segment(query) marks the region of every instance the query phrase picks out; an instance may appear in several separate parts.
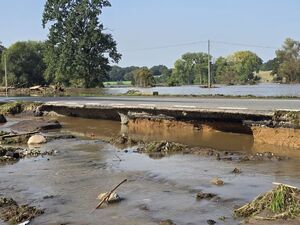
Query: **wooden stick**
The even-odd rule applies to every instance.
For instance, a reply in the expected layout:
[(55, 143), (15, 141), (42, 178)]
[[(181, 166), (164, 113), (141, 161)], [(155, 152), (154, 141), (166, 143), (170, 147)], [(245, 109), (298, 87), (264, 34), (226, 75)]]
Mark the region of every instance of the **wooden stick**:
[(103, 198), (99, 204), (97, 206), (91, 213), (93, 213), (96, 209), (100, 208), (103, 203), (109, 200), (110, 197), (113, 192), (120, 186), (128, 180), (126, 179), (123, 180), (123, 181), (116, 186), (105, 196)]

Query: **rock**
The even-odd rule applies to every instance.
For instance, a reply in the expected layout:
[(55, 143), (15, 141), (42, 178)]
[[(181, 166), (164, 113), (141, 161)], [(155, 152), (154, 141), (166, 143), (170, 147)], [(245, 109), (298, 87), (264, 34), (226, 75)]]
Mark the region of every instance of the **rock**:
[(27, 145), (42, 144), (47, 142), (47, 141), (45, 137), (41, 135), (37, 134), (38, 135), (34, 135), (30, 137), (27, 143), (29, 144)]
[(197, 200), (200, 200), (205, 199), (209, 200), (217, 196), (216, 194), (212, 193), (208, 193), (198, 192), (196, 196)]
[(207, 220), (207, 224), (212, 225), (216, 224), (216, 221), (209, 219), (211, 220)]
[[(113, 203), (120, 202), (122, 200), (119, 195), (115, 192), (113, 192), (110, 196), (107, 202), (109, 203)], [(102, 193), (96, 198), (99, 199), (101, 202), (103, 199), (108, 193), (106, 192), (107, 193)]]
[(159, 223), (159, 225), (175, 225), (177, 224), (172, 221), (173, 220), (167, 219), (169, 220), (164, 220)]
[(0, 114), (0, 123), (6, 123), (7, 121), (4, 115), (2, 114)]
[(211, 183), (215, 185), (220, 186), (224, 185), (224, 181), (218, 178), (215, 178), (211, 180)]
[(232, 173), (236, 174), (240, 174), (241, 172), (241, 170), (237, 168), (234, 168), (232, 172)]

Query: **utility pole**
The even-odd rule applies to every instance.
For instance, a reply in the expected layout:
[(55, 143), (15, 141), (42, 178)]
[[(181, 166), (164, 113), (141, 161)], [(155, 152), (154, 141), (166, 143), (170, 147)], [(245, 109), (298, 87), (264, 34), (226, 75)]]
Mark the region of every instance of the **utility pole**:
[(6, 98), (8, 95), (8, 89), (7, 74), (7, 61), (6, 54), (4, 54), (4, 60), (5, 74), (5, 80), (6, 94)]
[(208, 40), (208, 88), (211, 88), (211, 64), (210, 49), (210, 40)]

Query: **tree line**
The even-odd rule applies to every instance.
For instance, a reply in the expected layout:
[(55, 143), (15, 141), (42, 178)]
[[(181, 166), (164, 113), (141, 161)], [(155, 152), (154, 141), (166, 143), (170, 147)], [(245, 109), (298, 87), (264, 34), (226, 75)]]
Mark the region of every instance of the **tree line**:
[[(276, 57), (264, 63), (262, 59), (256, 54), (250, 51), (238, 51), (226, 57), (218, 57), (215, 61), (210, 64), (212, 76), (212, 82), (214, 83), (231, 85), (238, 84), (254, 84), (259, 81), (260, 77), (257, 75), (259, 71), (271, 71), (271, 74), (275, 82), (291, 83), (300, 83), (300, 43), (294, 39), (287, 38), (284, 43), (281, 49), (276, 51)], [(143, 82), (148, 86), (154, 85), (154, 82), (171, 86), (194, 84), (204, 85), (208, 83), (208, 62), (211, 57), (207, 53), (200, 52), (196, 53), (186, 53), (182, 55), (180, 59), (176, 60), (173, 68), (168, 68), (164, 65), (154, 66), (150, 68), (144, 67), (128, 67), (122, 68), (115, 65), (109, 73), (110, 80), (117, 81), (131, 80), (133, 85), (141, 85), (136, 79), (142, 79), (138, 75), (142, 69), (144, 75), (146, 70), (148, 72), (145, 78), (152, 82)], [(153, 78), (149, 80), (148, 76), (153, 76)]]
[[(150, 68), (133, 66), (124, 68), (110, 65), (120, 62), (121, 55), (117, 50), (117, 45), (111, 34), (107, 33), (103, 24), (99, 19), (104, 8), (112, 6), (108, 0), (99, 0), (95, 1), (85, 0), (47, 0), (45, 5), (42, 22), (44, 28), (49, 25), (49, 32), (47, 40), (43, 42), (35, 41), (19, 41), (6, 48), (0, 43), (0, 54), (1, 58), (0, 69), (0, 82), (4, 83), (4, 57), (7, 61), (8, 77), (8, 84), (17, 87), (29, 87), (35, 85), (59, 84), (68, 87), (83, 87), (87, 88), (103, 86), (103, 81), (114, 81), (131, 80), (133, 85), (144, 86), (152, 86), (156, 83), (171, 85), (200, 84), (206, 84), (208, 80), (208, 62), (211, 56), (206, 53), (200, 52), (183, 54), (174, 64), (174, 68), (168, 68), (162, 64)], [(275, 81), (291, 83), (300, 82), (300, 45), (299, 41), (288, 38), (280, 49), (276, 50), (276, 58), (264, 63), (261, 58), (251, 51), (240, 51), (226, 57), (220, 57), (211, 63), (212, 83), (237, 84), (251, 84), (257, 82), (260, 78), (256, 75), (259, 70), (271, 70)]]

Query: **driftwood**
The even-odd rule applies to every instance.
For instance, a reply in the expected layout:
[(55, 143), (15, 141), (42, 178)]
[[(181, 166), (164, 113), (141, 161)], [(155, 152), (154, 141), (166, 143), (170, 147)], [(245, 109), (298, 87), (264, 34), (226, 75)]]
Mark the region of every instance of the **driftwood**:
[(9, 134), (1, 136), (0, 135), (0, 140), (3, 140), (7, 138), (11, 138), (20, 136), (24, 136), (31, 135), (39, 133), (39, 131), (33, 131), (35, 132), (23, 133)]
[(92, 213), (97, 209), (101, 207), (103, 203), (108, 202), (109, 199), (112, 193), (120, 186), (128, 180), (126, 179), (123, 180), (123, 181), (116, 186), (109, 192), (105, 195), (101, 201), (91, 213)]

